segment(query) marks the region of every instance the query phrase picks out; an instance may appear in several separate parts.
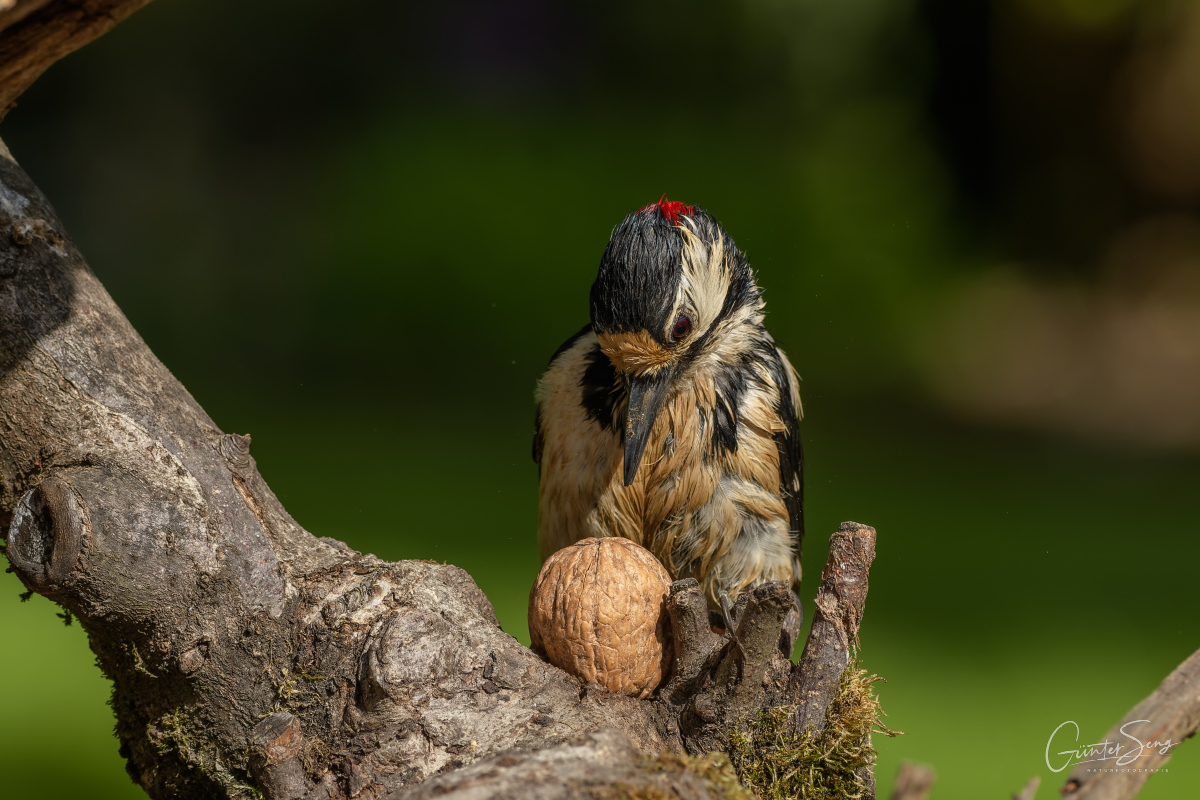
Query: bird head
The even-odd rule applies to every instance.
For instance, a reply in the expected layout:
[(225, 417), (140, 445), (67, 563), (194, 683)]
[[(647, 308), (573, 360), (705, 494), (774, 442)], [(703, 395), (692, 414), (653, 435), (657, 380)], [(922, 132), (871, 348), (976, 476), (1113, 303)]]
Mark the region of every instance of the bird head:
[(762, 318), (761, 296), (745, 258), (715, 219), (699, 208), (663, 199), (628, 215), (612, 232), (590, 295), (592, 327), (603, 350), (629, 389), (624, 431), (624, 482), (627, 487), (634, 479), (660, 408), (676, 387), (695, 369), (714, 362), (736, 363), (739, 347), (738, 330), (747, 325), (760, 325)]

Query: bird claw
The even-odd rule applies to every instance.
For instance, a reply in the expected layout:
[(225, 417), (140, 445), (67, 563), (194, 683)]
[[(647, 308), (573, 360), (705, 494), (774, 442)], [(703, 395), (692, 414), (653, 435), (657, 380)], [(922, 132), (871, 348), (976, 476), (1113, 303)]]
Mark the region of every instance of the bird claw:
[(737, 628), (734, 622), (732, 614), (735, 607), (731, 607), (730, 599), (727, 591), (721, 590), (718, 597), (721, 607), (722, 616), (726, 632), (740, 651), (744, 652), (742, 645), (737, 635)]
[[(737, 625), (745, 606), (745, 595), (739, 598), (739, 602), (732, 604), (728, 593), (722, 589), (717, 596), (721, 607), (720, 611), (709, 611), (710, 628), (716, 633), (727, 635), (741, 651), (742, 644), (737, 635)], [(780, 651), (786, 656), (790, 658), (801, 633), (805, 619), (802, 602), (797, 594), (791, 591), (793, 607), (789, 609), (783, 621), (779, 644)]]
[(721, 607), (722, 615), (726, 630), (731, 634), (736, 630), (731, 616), (731, 607), (729, 595), (726, 591), (721, 590), (718, 597)]

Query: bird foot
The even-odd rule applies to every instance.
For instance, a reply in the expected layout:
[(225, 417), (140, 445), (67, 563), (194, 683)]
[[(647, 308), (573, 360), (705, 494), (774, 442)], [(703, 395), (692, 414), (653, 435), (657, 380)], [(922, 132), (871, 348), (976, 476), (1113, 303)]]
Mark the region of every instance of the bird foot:
[[(721, 607), (721, 611), (722, 619), (726, 632), (740, 651), (742, 647), (737, 635), (737, 627), (732, 615), (731, 604), (727, 591), (721, 590), (718, 597)], [(739, 611), (745, 608), (745, 604), (743, 601), (742, 607)]]
[[(734, 604), (730, 602), (730, 597), (725, 591), (721, 591), (718, 596), (721, 607), (720, 611), (711, 610), (708, 612), (710, 628), (713, 633), (731, 638), (740, 650), (741, 644), (736, 633), (738, 624), (745, 609), (750, 592), (743, 593)], [(790, 658), (803, 628), (804, 612), (802, 603), (795, 591), (791, 592), (792, 606), (788, 611), (784, 619), (779, 641), (779, 648), (782, 653)]]

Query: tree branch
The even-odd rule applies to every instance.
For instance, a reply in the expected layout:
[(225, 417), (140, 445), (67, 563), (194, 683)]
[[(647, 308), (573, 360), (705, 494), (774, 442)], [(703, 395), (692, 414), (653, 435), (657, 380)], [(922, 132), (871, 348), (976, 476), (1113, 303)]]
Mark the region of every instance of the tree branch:
[(17, 99), (51, 64), (102, 35), (131, 14), (147, 4), (151, 0), (14, 0), (0, 0), (0, 120), (14, 107)]
[[(927, 765), (910, 762), (902, 762), (899, 770), (889, 800), (926, 800), (932, 787), (936, 780), (936, 772)], [(1024, 800), (1032, 800), (1031, 797)]]
[(1035, 800), (1035, 799), (1041, 780), (1039, 776), (1033, 776), (1025, 785), (1020, 792), (1012, 795), (1013, 800)]
[(1131, 710), (1105, 737), (1107, 741), (1123, 745), (1121, 753), (1129, 753), (1135, 745), (1129, 734), (1146, 744), (1145, 751), (1124, 770), (1121, 762), (1107, 761), (1076, 765), (1060, 792), (1064, 800), (1127, 800), (1138, 793), (1153, 770), (1165, 765), (1178, 745), (1195, 734), (1200, 727), (1200, 650), (1176, 667), (1150, 695)]
[(872, 527), (845, 521), (831, 538), (829, 554), (816, 600), (812, 627), (797, 670), (792, 672), (789, 692), (797, 706), (793, 724), (796, 731), (820, 731), (825, 727), (827, 710), (837, 690), (841, 676), (850, 663), (853, 649), (858, 643), (858, 632), (865, 609), (869, 569), (875, 555), (876, 532)]

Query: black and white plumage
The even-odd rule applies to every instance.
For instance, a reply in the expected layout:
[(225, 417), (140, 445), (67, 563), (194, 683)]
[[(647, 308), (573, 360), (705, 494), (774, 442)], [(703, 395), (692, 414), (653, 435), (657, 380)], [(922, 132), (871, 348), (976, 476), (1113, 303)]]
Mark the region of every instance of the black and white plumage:
[(733, 597), (763, 581), (782, 580), (796, 588), (801, 576), (800, 552), (803, 533), (803, 454), (798, 426), (801, 410), (796, 373), (763, 325), (763, 300), (747, 262), (723, 228), (702, 209), (662, 200), (627, 216), (613, 231), (591, 291), (591, 322), (558, 348), (539, 384), (534, 456), (540, 471), (539, 538), (543, 560), (556, 550), (589, 536), (624, 536), (650, 549), (677, 579), (691, 576), (700, 582), (715, 609), (724, 592)]

